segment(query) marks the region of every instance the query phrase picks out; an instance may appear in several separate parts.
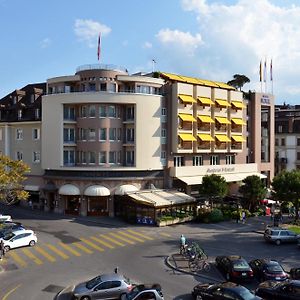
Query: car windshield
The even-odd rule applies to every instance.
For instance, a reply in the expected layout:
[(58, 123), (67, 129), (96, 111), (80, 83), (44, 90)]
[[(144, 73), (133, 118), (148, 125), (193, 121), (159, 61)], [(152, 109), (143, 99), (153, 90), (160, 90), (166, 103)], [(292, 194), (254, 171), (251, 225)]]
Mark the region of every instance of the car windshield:
[(94, 288), (95, 286), (101, 282), (102, 282), (101, 276), (97, 276), (87, 282), (86, 285), (87, 288), (90, 289)]
[(249, 268), (248, 263), (246, 261), (242, 260), (236, 260), (238, 261), (234, 261), (233, 265), (234, 269), (242, 269)]
[(126, 299), (130, 300), (134, 298), (140, 291), (138, 288), (134, 288), (131, 292), (126, 294)]
[(239, 292), (239, 294), (243, 300), (250, 300), (254, 299), (255, 296), (247, 289), (246, 288), (242, 288)]
[(9, 240), (16, 235), (12, 233), (9, 233), (2, 238), (5, 240)]
[(273, 265), (269, 265), (267, 268), (267, 270), (268, 272), (281, 273), (283, 270), (280, 265), (275, 265), (275, 264)]

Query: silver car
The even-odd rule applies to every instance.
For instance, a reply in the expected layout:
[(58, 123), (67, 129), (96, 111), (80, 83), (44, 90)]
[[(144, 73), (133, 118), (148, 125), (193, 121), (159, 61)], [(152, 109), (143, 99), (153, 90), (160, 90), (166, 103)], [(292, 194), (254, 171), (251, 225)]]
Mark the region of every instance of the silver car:
[(133, 287), (130, 283), (129, 279), (119, 274), (114, 273), (112, 274), (106, 274), (100, 275), (95, 277), (90, 280), (80, 283), (74, 286), (68, 287), (63, 290), (56, 295), (56, 300), (63, 299), (68, 296), (75, 300), (81, 300), (104, 299), (119, 299), (124, 294), (130, 292)]
[(162, 287), (158, 284), (154, 284), (148, 285), (142, 284), (134, 287), (131, 292), (128, 293), (124, 295), (122, 295), (121, 300), (143, 300), (147, 299), (156, 300), (164, 300), (163, 294), (161, 288)]
[(290, 242), (294, 242), (296, 243), (299, 237), (297, 234), (287, 229), (285, 229), (277, 227), (272, 227), (274, 228), (269, 228), (265, 230), (264, 235), (265, 240), (269, 242), (273, 242), (277, 245), (279, 245), (282, 243)]

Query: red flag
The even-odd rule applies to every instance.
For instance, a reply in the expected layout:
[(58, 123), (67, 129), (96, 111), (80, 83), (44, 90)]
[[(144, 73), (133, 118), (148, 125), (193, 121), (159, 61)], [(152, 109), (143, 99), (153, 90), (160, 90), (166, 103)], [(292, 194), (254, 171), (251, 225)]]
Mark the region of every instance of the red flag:
[(98, 62), (100, 60), (101, 48), (101, 33), (99, 33), (98, 40), (98, 48), (97, 52)]
[(270, 80), (273, 81), (273, 76), (272, 71), (273, 73), (272, 68), (272, 60), (271, 58), (270, 69)]

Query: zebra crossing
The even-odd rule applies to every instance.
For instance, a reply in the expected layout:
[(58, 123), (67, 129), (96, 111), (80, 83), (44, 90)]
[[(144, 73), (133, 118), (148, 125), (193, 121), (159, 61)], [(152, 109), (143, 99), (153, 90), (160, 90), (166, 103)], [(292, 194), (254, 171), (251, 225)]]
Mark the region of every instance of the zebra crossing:
[(71, 243), (67, 243), (59, 242), (55, 244), (43, 243), (39, 243), (32, 247), (21, 248), (17, 250), (12, 250), (7, 253), (2, 263), (4, 265), (10, 263), (14, 263), (20, 268), (25, 268), (33, 265), (40, 266), (46, 263), (55, 263), (63, 260), (67, 260), (73, 257), (80, 257), (86, 255), (90, 255), (94, 253), (101, 253), (123, 247), (146, 243), (159, 238), (171, 237), (171, 235), (161, 232), (156, 233), (155, 236), (150, 236), (148, 231), (137, 231), (130, 229), (125, 230), (118, 230), (102, 234), (79, 238), (80, 241)]

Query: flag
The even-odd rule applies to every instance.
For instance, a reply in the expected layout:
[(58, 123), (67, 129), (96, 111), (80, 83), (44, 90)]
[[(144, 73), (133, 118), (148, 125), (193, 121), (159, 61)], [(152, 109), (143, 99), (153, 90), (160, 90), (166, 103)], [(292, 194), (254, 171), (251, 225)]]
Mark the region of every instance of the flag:
[(98, 40), (98, 48), (97, 52), (98, 62), (100, 60), (101, 48), (101, 33), (99, 33)]
[(272, 60), (271, 58), (270, 69), (270, 80), (273, 81), (273, 75), (272, 64)]
[(260, 65), (259, 74), (260, 82), (262, 82), (262, 63), (260, 60)]
[(263, 74), (264, 78), (264, 82), (266, 82), (267, 78), (267, 63), (265, 58), (264, 67), (264, 76)]

